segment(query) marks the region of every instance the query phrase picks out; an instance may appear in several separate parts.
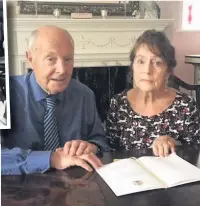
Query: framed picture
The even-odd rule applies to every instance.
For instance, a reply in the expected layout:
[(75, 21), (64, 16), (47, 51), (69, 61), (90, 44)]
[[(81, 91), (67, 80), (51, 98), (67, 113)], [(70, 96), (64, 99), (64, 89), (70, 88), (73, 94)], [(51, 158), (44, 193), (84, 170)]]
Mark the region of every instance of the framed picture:
[(101, 16), (101, 10), (107, 10), (108, 14), (108, 16), (132, 16), (132, 13), (139, 10), (139, 1), (109, 1), (105, 2), (95, 1), (78, 1), (74, 2), (64, 1), (18, 1), (18, 5), (20, 8), (20, 14), (29, 14), (48, 15), (52, 15), (52, 14), (55, 9), (59, 9), (60, 10), (62, 15), (66, 15), (70, 17), (71, 13), (92, 13), (93, 16)]
[(10, 107), (9, 88), (9, 75), (8, 70), (9, 72), (8, 65), (8, 50), (7, 31), (7, 12), (6, 1), (2, 0), (4, 1), (0, 1), (0, 129), (8, 129), (11, 127), (10, 118)]

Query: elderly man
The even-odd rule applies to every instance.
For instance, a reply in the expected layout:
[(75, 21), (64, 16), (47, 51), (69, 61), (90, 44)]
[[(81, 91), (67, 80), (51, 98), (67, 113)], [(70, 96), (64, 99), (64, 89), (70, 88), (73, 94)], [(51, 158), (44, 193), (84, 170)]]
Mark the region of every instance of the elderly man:
[[(71, 78), (74, 61), (74, 43), (72, 37), (66, 30), (53, 26), (43, 26), (32, 33), (28, 46), (27, 57), (29, 63), (33, 71), (20, 76), (15, 76), (10, 78), (10, 92), (11, 114), (11, 129), (3, 131), (3, 135), (5, 146), (9, 148), (18, 147), (25, 149), (41, 150), (50, 151), (54, 151), (58, 148), (62, 147), (65, 154), (73, 156), (80, 156), (84, 154), (96, 153), (102, 151), (108, 150), (105, 134), (100, 120), (97, 113), (94, 95), (90, 89), (79, 82)], [(41, 156), (45, 154), (44, 151)]]

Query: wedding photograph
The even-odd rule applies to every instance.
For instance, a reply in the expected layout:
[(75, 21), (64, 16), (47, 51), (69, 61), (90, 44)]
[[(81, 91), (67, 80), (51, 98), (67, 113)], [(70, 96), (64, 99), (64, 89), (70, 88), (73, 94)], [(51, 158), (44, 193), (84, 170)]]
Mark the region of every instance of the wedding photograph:
[(10, 111), (9, 92), (9, 74), (8, 69), (9, 71), (8, 64), (8, 55), (7, 32), (7, 17), (6, 1), (0, 1), (0, 129), (9, 129), (10, 127)]

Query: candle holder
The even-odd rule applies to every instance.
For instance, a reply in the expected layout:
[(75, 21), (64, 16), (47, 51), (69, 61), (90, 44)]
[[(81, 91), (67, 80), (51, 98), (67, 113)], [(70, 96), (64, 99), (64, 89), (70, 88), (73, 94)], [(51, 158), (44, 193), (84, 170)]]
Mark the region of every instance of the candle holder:
[(101, 11), (101, 15), (104, 20), (108, 15), (108, 13), (106, 9), (102, 9)]
[(37, 18), (38, 12), (38, 7), (37, 0), (34, 1), (35, 11), (35, 15)]
[(59, 9), (54, 9), (53, 14), (55, 17), (59, 18), (61, 15), (61, 10)]
[(16, 15), (19, 15), (20, 13), (20, 6), (18, 5), (17, 4), (16, 8), (15, 12), (16, 10)]

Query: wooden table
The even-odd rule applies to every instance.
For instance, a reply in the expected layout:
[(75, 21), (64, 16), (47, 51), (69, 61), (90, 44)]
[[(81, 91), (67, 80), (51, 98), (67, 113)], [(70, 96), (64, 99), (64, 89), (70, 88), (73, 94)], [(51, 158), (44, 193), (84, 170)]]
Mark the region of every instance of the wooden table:
[[(200, 206), (200, 182), (192, 183), (168, 189), (163, 189), (143, 192), (117, 197), (114, 194), (106, 184), (96, 172), (88, 173), (84, 170), (80, 168), (70, 168), (63, 171), (51, 171), (44, 174), (37, 174), (21, 176), (2, 176), (2, 194), (1, 196), (2, 206), (27, 206), (31, 205), (44, 206), (102, 206), (132, 206), (130, 205), (139, 206)], [(200, 168), (200, 146), (182, 146), (177, 149), (177, 153), (186, 160)], [(152, 155), (152, 149), (137, 150), (130, 152), (124, 152), (124, 151), (113, 153), (106, 153), (102, 159), (104, 163), (109, 163), (115, 158), (123, 158), (133, 156), (138, 157), (146, 155)]]

